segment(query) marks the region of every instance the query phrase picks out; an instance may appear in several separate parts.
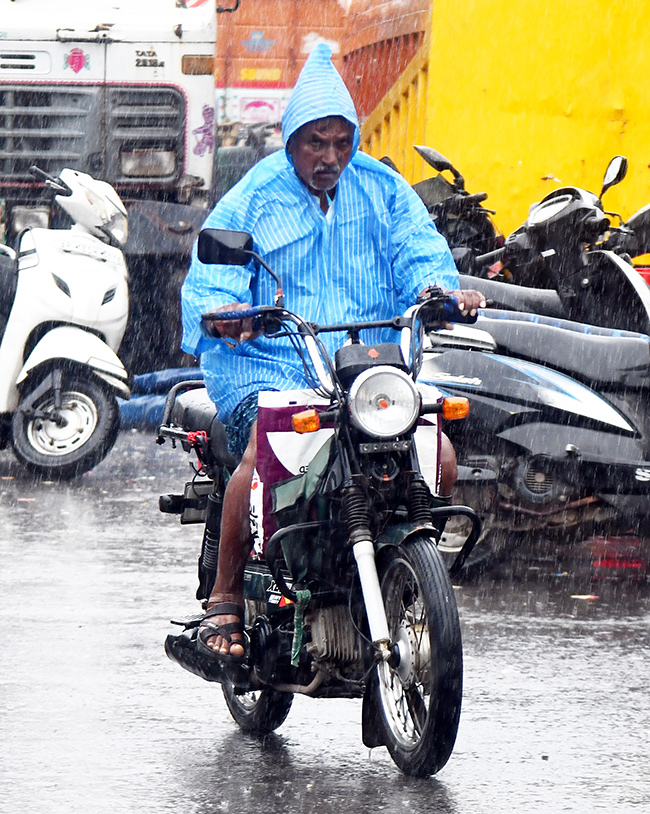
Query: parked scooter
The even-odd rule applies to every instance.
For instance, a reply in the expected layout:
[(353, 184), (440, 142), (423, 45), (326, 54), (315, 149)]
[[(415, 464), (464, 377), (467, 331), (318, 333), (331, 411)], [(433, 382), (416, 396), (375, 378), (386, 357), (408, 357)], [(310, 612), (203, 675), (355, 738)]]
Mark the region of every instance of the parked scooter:
[(46, 478), (71, 478), (92, 468), (106, 456), (116, 439), (119, 428), (119, 412), (116, 395), (129, 399), (129, 377), (117, 354), (128, 318), (128, 289), (127, 270), (122, 251), (127, 237), (127, 214), (119, 197), (111, 185), (71, 169), (64, 169), (56, 178), (35, 167), (32, 174), (43, 180), (73, 224), (67, 229), (28, 228), (19, 236), (17, 253), (6, 246), (0, 247), (0, 444), (11, 443), (16, 457), (34, 474)]
[[(500, 262), (518, 286), (490, 279), (481, 284), (483, 292), (497, 307), (562, 318), (593, 325), (650, 334), (650, 289), (630, 262), (629, 250), (650, 247), (650, 207), (645, 207), (633, 216), (624, 227), (612, 227), (600, 201), (605, 191), (622, 180), (628, 163), (621, 155), (609, 162), (600, 196), (576, 187), (563, 187), (552, 192), (530, 209), (526, 222), (507, 237), (503, 248), (480, 256), (468, 251), (464, 270), (483, 277), (484, 269)], [(465, 280), (461, 283), (473, 288), (474, 282)]]
[[(509, 553), (515, 545), (534, 534), (538, 541), (550, 540), (562, 547), (598, 534), (605, 540), (614, 537), (627, 539), (643, 549), (646, 567), (650, 564), (650, 415), (646, 402), (650, 383), (650, 337), (641, 334), (593, 328), (587, 334), (581, 324), (523, 314), (490, 313), (489, 309), (473, 326), (430, 334), (419, 379), (450, 394), (469, 398), (471, 411), (466, 421), (448, 427), (458, 458), (460, 475), (453, 501), (474, 506), (483, 521), (483, 537), (475, 553), (475, 562)], [(439, 545), (450, 554), (458, 550), (464, 537), (456, 538), (449, 523)]]
[[(286, 719), (295, 693), (316, 697), (363, 698), (362, 725), (365, 746), (386, 745), (395, 763), (408, 775), (429, 776), (444, 766), (450, 756), (458, 728), (462, 687), (462, 645), (453, 588), (435, 545), (446, 518), (462, 515), (475, 527), (453, 563), (452, 573), (462, 566), (481, 529), (473, 510), (434, 501), (421, 473), (412, 438), (419, 421), (428, 421), (434, 456), (439, 447), (440, 418), (465, 415), (466, 400), (444, 400), (436, 389), (415, 386), (424, 328), (462, 318), (449, 296), (436, 291), (430, 298), (390, 320), (324, 326), (308, 323), (282, 306), (257, 306), (247, 311), (219, 312), (219, 320), (255, 317), (267, 337), (291, 336), (315, 390), (260, 393), (257, 423), (258, 459), (251, 490), (252, 553), (245, 572), (247, 655), (243, 663), (206, 659), (196, 620), (185, 625), (187, 632), (166, 638), (168, 656), (205, 679), (220, 682), (231, 714), (244, 731), (271, 732)], [(181, 514), (181, 522), (207, 521), (199, 569), (199, 600), (208, 598), (216, 574), (221, 507), (226, 470), (233, 466), (214, 407), (201, 389), (181, 395), (182, 383), (171, 391), (159, 441), (170, 437), (198, 455), (200, 476), (187, 484), (184, 495), (161, 497), (161, 510)], [(199, 257), (206, 263), (247, 263), (251, 256), (267, 268), (244, 233), (203, 230), (199, 239)], [(379, 327), (400, 330), (401, 343), (360, 344), (359, 334)], [(349, 335), (332, 360), (318, 337), (326, 331)]]

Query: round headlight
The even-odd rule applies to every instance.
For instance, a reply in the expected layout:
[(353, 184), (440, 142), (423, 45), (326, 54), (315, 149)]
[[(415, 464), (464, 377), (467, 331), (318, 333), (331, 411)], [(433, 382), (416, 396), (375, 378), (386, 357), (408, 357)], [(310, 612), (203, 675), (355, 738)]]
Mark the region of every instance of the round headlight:
[(389, 366), (378, 366), (364, 371), (354, 381), (349, 392), (349, 406), (352, 422), (360, 430), (369, 435), (379, 438), (391, 438), (409, 431), (419, 417), (420, 397), (413, 381), (404, 372)]

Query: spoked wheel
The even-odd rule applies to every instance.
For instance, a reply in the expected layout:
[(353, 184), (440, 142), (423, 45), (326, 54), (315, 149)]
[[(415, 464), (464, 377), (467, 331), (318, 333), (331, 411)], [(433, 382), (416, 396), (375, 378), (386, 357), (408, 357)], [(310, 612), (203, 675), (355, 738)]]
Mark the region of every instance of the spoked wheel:
[(290, 710), (293, 699), (293, 695), (289, 693), (283, 693), (269, 688), (237, 695), (231, 684), (223, 684), (222, 687), (227, 706), (232, 716), (243, 731), (256, 735), (264, 735), (277, 729), (285, 720)]
[(423, 777), (436, 773), (445, 765), (451, 754), (458, 729), (462, 692), (462, 646), (458, 614), (452, 587), (442, 560), (433, 542), (427, 537), (415, 537), (404, 545), (390, 550), (380, 567), (380, 577), (391, 637), (395, 644), (392, 660), (379, 664), (370, 689), (377, 714), (375, 718), (383, 730), (383, 741), (397, 766), (406, 774)]
[(95, 377), (64, 373), (61, 392), (61, 407), (55, 408), (53, 391), (45, 392), (34, 401), (32, 397), (33, 390), (26, 395), (14, 415), (12, 425), (13, 447), (17, 458), (33, 472), (44, 477), (63, 479), (74, 477), (92, 468), (103, 459), (113, 446), (119, 432), (119, 410), (116, 400)]
[[(242, 693), (234, 688), (232, 684), (224, 683), (222, 689), (227, 706), (233, 718), (243, 731), (256, 735), (264, 735), (277, 729), (285, 720), (290, 710), (293, 699), (293, 694), (280, 692), (270, 688), (266, 688), (256, 691)], [(255, 615), (255, 602), (246, 601), (246, 625), (250, 624)]]

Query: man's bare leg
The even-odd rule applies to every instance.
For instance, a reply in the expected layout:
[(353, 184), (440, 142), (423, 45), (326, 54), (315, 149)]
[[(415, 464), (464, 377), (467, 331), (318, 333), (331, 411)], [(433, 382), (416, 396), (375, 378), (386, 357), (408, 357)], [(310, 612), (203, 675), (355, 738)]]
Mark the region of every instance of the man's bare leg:
[(440, 497), (450, 497), (458, 475), (457, 465), (455, 451), (448, 437), (443, 432), (441, 442), (441, 456), (440, 465), (441, 469), (440, 488)]
[[(241, 461), (231, 477), (225, 491), (221, 527), (219, 556), (217, 576), (207, 606), (208, 610), (222, 602), (231, 602), (243, 607), (243, 591), (244, 571), (251, 545), (249, 510), (250, 488), (256, 461), (256, 421), (251, 428), (249, 442)], [(208, 638), (206, 644), (219, 653), (239, 657), (244, 655), (243, 638), (240, 633), (233, 633), (230, 645), (226, 639), (216, 635)], [(237, 617), (230, 615), (209, 617), (211, 622), (219, 625), (237, 621)]]

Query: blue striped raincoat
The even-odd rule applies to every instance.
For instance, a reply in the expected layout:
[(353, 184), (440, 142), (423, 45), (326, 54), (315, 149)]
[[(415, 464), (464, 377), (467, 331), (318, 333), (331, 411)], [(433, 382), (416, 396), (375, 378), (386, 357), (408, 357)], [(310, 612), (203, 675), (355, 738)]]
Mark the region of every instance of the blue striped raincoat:
[[(281, 277), (287, 308), (310, 321), (323, 324), (389, 318), (404, 311), (427, 285), (439, 285), (448, 290), (458, 288), (458, 275), (445, 240), (436, 229), (420, 199), (400, 176), (378, 161), (358, 151), (359, 127), (351, 98), (332, 62), (328, 47), (320, 44), (306, 62), (283, 116), (283, 142), (303, 124), (325, 116), (340, 115), (355, 125), (352, 159), (339, 179), (334, 200), (327, 215), (322, 212), (318, 201), (297, 176), (287, 152), (281, 150), (262, 160), (218, 202), (203, 227), (245, 230), (253, 235), (256, 250)], [(225, 423), (238, 403), (250, 393), (262, 389), (293, 389), (306, 387), (301, 362), (288, 340), (261, 337), (229, 347), (222, 340), (208, 337), (201, 327), (201, 314), (230, 303), (273, 304), (276, 285), (270, 275), (252, 262), (247, 266), (206, 266), (197, 259), (195, 246), (191, 266), (182, 291), (183, 349), (200, 358), (209, 393), (219, 408), (219, 417)], [(325, 334), (320, 336), (332, 352), (346, 340), (343, 334)], [(361, 335), (366, 343), (391, 340), (385, 331)]]

